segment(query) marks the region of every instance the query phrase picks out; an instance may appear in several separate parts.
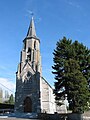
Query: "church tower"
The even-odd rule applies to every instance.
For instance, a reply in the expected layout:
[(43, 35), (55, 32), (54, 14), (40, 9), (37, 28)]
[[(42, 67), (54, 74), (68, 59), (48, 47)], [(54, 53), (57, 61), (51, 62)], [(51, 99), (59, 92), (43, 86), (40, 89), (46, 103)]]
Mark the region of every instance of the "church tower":
[(40, 41), (36, 35), (36, 32), (34, 24), (34, 20), (32, 17), (30, 24), (27, 34), (24, 40), (23, 41), (23, 47), (21, 51), (20, 60), (16, 74), (16, 85), (15, 102), (15, 112), (28, 113), (39, 113), (43, 112), (52, 113), (56, 112), (56, 110), (55, 97), (53, 93), (53, 89), (50, 85), (45, 79), (46, 78), (42, 77), (41, 57), (40, 52)]
[(28, 31), (26, 37), (23, 41), (23, 48), (21, 52), (20, 61), (19, 66), (18, 64), (18, 69), (16, 73), (16, 85), (15, 102), (15, 111), (18, 112), (26, 112), (24, 113), (31, 112), (36, 112), (36, 113), (41, 111), (40, 93), (40, 84), (42, 71), (41, 67), (41, 63), (40, 48), (40, 40), (37, 38), (34, 24), (34, 21), (33, 17), (32, 17)]

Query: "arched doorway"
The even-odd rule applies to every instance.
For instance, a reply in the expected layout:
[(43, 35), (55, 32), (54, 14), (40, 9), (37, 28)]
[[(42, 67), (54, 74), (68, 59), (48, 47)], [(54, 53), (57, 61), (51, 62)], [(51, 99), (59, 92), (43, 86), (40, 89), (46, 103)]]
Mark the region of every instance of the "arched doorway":
[(32, 112), (32, 102), (30, 98), (31, 97), (26, 97), (24, 101), (24, 112), (29, 113), (27, 112)]

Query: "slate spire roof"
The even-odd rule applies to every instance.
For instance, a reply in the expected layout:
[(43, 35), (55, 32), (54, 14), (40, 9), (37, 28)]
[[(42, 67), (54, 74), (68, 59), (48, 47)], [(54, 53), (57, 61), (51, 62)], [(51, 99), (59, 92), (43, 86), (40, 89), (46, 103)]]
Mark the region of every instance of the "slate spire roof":
[(36, 37), (36, 32), (35, 28), (34, 21), (33, 17), (32, 17), (29, 28), (27, 33), (27, 37)]

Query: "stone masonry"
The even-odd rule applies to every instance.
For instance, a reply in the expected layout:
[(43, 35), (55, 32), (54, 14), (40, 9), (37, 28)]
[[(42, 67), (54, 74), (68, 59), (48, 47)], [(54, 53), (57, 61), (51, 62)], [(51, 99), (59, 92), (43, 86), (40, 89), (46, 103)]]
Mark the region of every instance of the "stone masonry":
[(15, 102), (15, 112), (26, 113), (42, 113), (46, 112), (48, 113), (52, 113), (56, 112), (55, 96), (54, 96), (52, 87), (49, 84), (42, 76), (42, 70), (40, 50), (40, 41), (38, 37), (36, 36), (36, 32), (34, 24), (34, 21), (32, 17), (30, 24), (27, 34), (24, 40), (23, 41), (23, 48), (21, 52), (20, 61), (19, 65), (18, 63), (18, 68), (16, 74), (16, 85)]

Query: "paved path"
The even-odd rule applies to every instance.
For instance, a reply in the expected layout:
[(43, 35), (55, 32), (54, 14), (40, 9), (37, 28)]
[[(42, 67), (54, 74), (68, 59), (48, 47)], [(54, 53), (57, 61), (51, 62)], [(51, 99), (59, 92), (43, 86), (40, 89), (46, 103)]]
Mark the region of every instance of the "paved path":
[(29, 119), (17, 118), (11, 117), (9, 118), (0, 118), (0, 120), (40, 120), (38, 119)]

